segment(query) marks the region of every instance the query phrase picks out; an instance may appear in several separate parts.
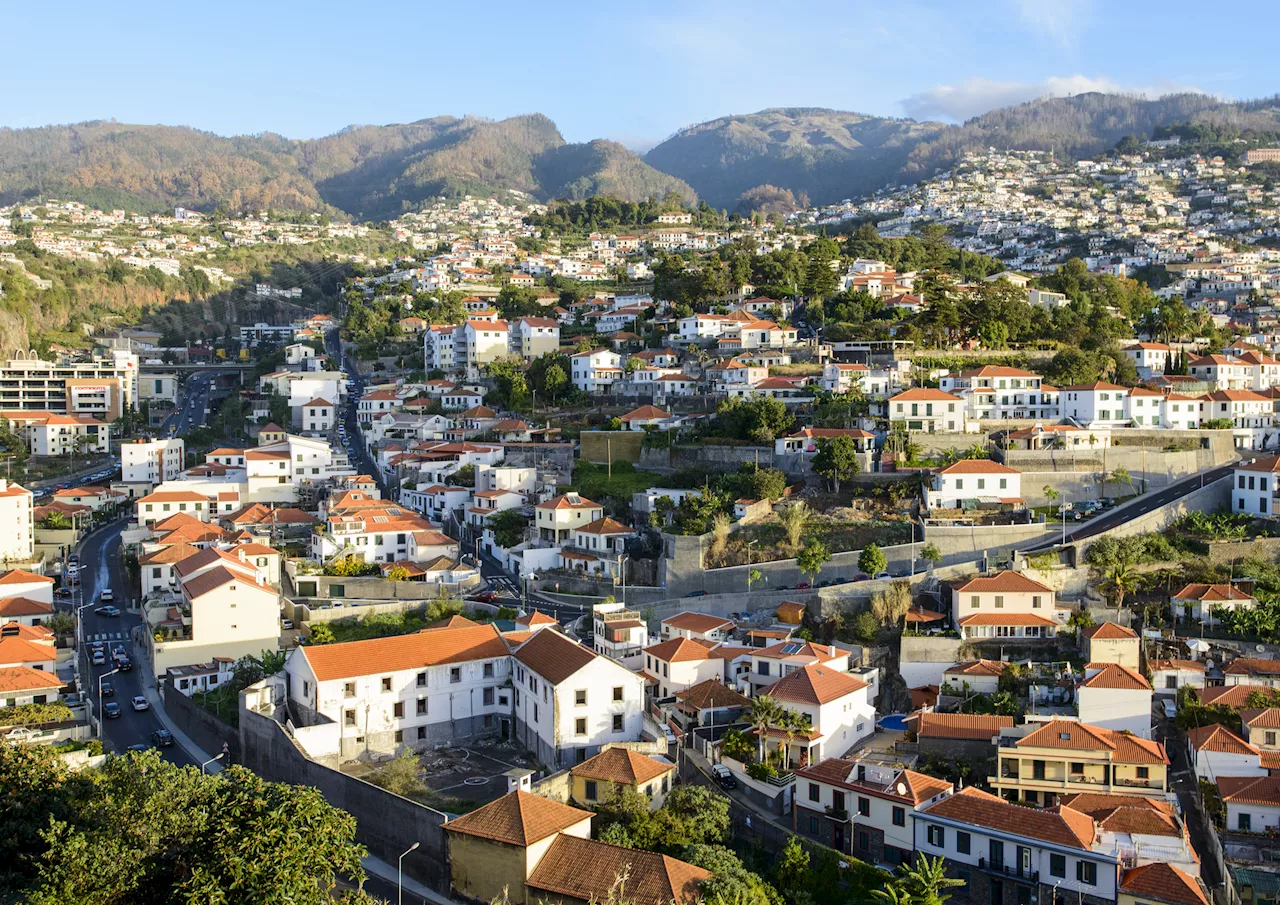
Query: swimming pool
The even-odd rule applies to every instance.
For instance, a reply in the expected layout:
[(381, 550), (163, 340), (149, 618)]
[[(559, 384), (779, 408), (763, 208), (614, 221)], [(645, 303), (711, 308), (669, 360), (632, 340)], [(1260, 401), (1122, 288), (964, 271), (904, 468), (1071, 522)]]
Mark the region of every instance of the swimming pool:
[(890, 714), (882, 718), (877, 724), (879, 728), (892, 731), (905, 731), (907, 727), (905, 714)]

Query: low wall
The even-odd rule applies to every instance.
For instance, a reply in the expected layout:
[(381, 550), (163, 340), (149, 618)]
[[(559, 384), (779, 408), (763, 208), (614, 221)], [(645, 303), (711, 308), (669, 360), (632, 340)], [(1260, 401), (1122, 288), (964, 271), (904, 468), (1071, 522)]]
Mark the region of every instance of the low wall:
[(549, 775), (541, 779), (531, 783), (531, 791), (540, 796), (568, 805), (572, 796), (572, 778), (569, 770), (565, 769)]
[[(404, 581), (395, 581), (371, 577), (349, 577), (300, 574), (289, 576), (294, 593), (289, 596), (299, 600), (314, 599), (318, 602), (327, 602), (335, 599), (379, 601), (401, 600), (423, 602), (448, 594), (456, 595), (468, 593), (483, 586), (485, 581), (478, 575), (470, 580), (454, 583), (435, 583)], [(302, 593), (311, 590), (310, 583), (315, 584), (314, 593)]]
[(948, 565), (964, 562), (971, 562), (985, 552), (991, 557), (1016, 549), (1030, 541), (1038, 541), (1060, 529), (1051, 524), (1035, 522), (1031, 524), (991, 526), (934, 525), (926, 523), (924, 530), (925, 542), (935, 544), (943, 556), (942, 563)]
[(595, 464), (605, 464), (611, 461), (626, 461), (636, 465), (640, 462), (644, 433), (639, 431), (583, 431), (579, 437), (579, 458)]
[(899, 671), (908, 688), (916, 688), (927, 684), (941, 685), (944, 671), (962, 659), (961, 652), (963, 642), (957, 638), (941, 638), (903, 635), (900, 640)]
[(220, 720), (186, 696), (162, 683), (161, 692), (166, 714), (178, 729), (187, 735), (204, 751), (215, 754), (221, 751), (224, 743), (228, 746), (231, 763), (241, 763), (241, 752), (240, 737), (237, 729)]
[(271, 718), (242, 707), (239, 727), (243, 765), (267, 780), (316, 787), (330, 804), (351, 814), (357, 821), (356, 839), (366, 846), (371, 854), (392, 865), (416, 842), (421, 847), (403, 858), (404, 873), (444, 895), (450, 890), (444, 814), (397, 795), (357, 778), (339, 772), (307, 759), (288, 736), (285, 729)]

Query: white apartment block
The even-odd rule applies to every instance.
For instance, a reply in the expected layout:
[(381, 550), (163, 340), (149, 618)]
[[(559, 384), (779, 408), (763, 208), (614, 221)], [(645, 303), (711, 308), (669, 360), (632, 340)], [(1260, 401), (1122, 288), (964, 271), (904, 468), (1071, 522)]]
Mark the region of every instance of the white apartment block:
[(964, 400), (966, 417), (974, 420), (1005, 419), (1056, 419), (1061, 417), (1059, 390), (1044, 383), (1039, 374), (1015, 368), (1000, 366), (986, 366), (951, 376), (943, 376), (940, 381), (940, 389)]
[(433, 325), (423, 333), (425, 369), (449, 372), (455, 368), (455, 333), (461, 328), (450, 325)]
[(512, 334), (512, 352), (520, 355), (527, 360), (533, 360), (548, 352), (557, 352), (560, 342), (560, 325), (555, 319), (538, 317), (524, 317), (519, 319)]
[(888, 403), (890, 423), (905, 423), (907, 431), (938, 432), (966, 432), (965, 401), (954, 395), (938, 390), (926, 388), (913, 388), (891, 397)]
[(603, 348), (571, 355), (572, 372), (571, 377), (574, 386), (588, 393), (608, 393), (615, 382), (620, 381), (624, 374), (621, 355)]
[(0, 479), (0, 560), (7, 562), (31, 562), (34, 556), (34, 495), (19, 484)]
[(455, 330), (455, 368), (465, 368), (469, 373), (478, 372), (481, 367), (506, 356), (510, 350), (510, 327), (505, 321), (468, 320), (459, 330)]
[(138, 396), (139, 364), (136, 354), (117, 350), (108, 357), (85, 361), (63, 360), (52, 362), (18, 351), (14, 358), (0, 365), (0, 408), (51, 412), (69, 416), (89, 415), (110, 423), (127, 409), (136, 407)]
[(934, 473), (930, 483), (924, 487), (925, 509), (959, 509), (963, 500), (989, 499), (993, 498), (1008, 503), (1021, 503), (1021, 472), (991, 460), (973, 459), (963, 459)]
[(901, 389), (901, 382), (898, 372), (891, 368), (872, 368), (864, 364), (827, 363), (824, 367), (822, 382), (823, 389), (833, 393), (841, 394), (850, 392), (856, 389), (861, 390), (868, 398), (883, 398)]
[(37, 456), (54, 456), (80, 454), (87, 452), (107, 452), (110, 448), (110, 425), (94, 417), (85, 415), (75, 416), (63, 415), (52, 412), (28, 410), (2, 410), (0, 417), (9, 424), (13, 432), (24, 441), (30, 453)]
[(1280, 498), (1280, 486), (1277, 482), (1280, 471), (1280, 456), (1268, 456), (1237, 466), (1233, 472), (1232, 502), (1231, 507), (1233, 512), (1267, 517), (1274, 516), (1277, 510), (1277, 502)]

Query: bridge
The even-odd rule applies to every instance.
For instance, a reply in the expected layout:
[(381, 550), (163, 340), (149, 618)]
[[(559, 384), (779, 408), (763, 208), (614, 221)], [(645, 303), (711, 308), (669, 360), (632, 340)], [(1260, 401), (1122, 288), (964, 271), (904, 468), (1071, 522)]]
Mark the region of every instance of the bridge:
[(212, 364), (142, 364), (139, 372), (148, 373), (172, 373), (185, 374), (208, 373), (213, 374), (221, 371), (242, 373), (254, 370), (255, 362), (233, 362), (229, 361)]

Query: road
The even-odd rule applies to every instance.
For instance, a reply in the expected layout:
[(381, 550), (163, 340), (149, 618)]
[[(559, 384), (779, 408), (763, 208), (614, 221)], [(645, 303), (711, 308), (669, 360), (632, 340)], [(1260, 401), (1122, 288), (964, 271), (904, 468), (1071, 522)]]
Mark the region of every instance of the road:
[(180, 435), (204, 425), (212, 409), (213, 394), (218, 375), (229, 372), (213, 370), (195, 374), (188, 379), (184, 389), (184, 400), (182, 405), (164, 419), (159, 427), (163, 436)]
[[(1138, 517), (1232, 473), (1235, 465), (1229, 464), (1190, 476), (1138, 499), (1134, 505), (1112, 510), (1081, 523), (1068, 523), (1066, 531), (1066, 543), (1087, 539)], [(1062, 534), (1050, 534), (1044, 541), (1018, 551), (1025, 554), (1054, 547), (1062, 544)]]
[(371, 476), (377, 483), (385, 498), (394, 500), (394, 494), (390, 493), (383, 477), (365, 446), (359, 429), (356, 404), (362, 393), (363, 381), (354, 365), (341, 346), (339, 332), (336, 328), (325, 332), (325, 347), (330, 357), (340, 362), (350, 379), (346, 405), (342, 408), (341, 421), (345, 426), (345, 442), (348, 455), (359, 473)]
[[(141, 617), (127, 609), (132, 600), (121, 555), (121, 536), (125, 523), (121, 521), (100, 529), (86, 538), (80, 548), (82, 603), (89, 603), (81, 612), (83, 641), (77, 653), (83, 690), (94, 712), (98, 709), (97, 691), (98, 679), (113, 669), (110, 665), (95, 667), (89, 663), (90, 642), (101, 641), (111, 650), (124, 647), (134, 664), (133, 670), (116, 673), (106, 680), (115, 690), (114, 700), (121, 705), (121, 717), (103, 721), (103, 739), (106, 750), (123, 751), (133, 744), (150, 742), (152, 732), (163, 727), (153, 711), (134, 711), (129, 702), (136, 696), (143, 695), (143, 684), (150, 675), (150, 668), (134, 638), (140, 637)], [(119, 617), (107, 617), (93, 612), (100, 594), (107, 587), (116, 592), (115, 604), (123, 611)], [(176, 744), (161, 751), (165, 758), (179, 764), (198, 764)]]

